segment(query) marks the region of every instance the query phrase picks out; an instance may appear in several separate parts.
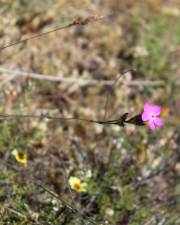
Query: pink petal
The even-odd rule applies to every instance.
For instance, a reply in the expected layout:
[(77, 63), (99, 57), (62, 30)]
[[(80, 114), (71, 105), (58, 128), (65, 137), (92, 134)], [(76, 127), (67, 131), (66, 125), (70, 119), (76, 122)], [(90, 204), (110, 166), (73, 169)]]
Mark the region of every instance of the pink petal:
[(159, 118), (155, 118), (154, 121), (155, 125), (159, 126), (163, 126), (164, 124), (164, 120), (163, 120)]
[(152, 107), (152, 111), (154, 116), (158, 116), (159, 115), (161, 111), (161, 107), (157, 105), (155, 105)]
[(152, 120), (150, 120), (148, 124), (150, 129), (153, 130), (155, 130), (156, 127), (154, 121)]
[(150, 104), (146, 102), (144, 105), (144, 111), (150, 113), (153, 111), (153, 105)]
[(150, 117), (148, 113), (147, 112), (143, 112), (141, 115), (142, 120), (144, 121), (148, 121)]

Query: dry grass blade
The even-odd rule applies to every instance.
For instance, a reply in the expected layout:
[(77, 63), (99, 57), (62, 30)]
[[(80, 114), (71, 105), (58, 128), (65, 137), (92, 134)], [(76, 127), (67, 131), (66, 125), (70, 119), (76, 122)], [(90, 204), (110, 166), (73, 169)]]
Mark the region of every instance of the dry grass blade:
[(35, 182), (35, 184), (51, 195), (62, 202), (62, 204), (68, 208), (74, 213), (79, 216), (82, 220), (85, 220), (92, 224), (97, 225), (97, 223), (90, 218), (86, 216), (85, 215), (85, 219), (83, 215), (81, 215), (81, 214), (78, 210), (74, 208), (64, 201), (64, 199), (63, 199), (59, 196), (53, 192), (48, 189), (43, 185), (38, 182)]
[(41, 225), (37, 222), (32, 221), (30, 218), (29, 218), (20, 212), (13, 208), (8, 206), (4, 206), (4, 209), (10, 212), (11, 213), (15, 214), (15, 215), (24, 219), (30, 223), (32, 224), (39, 225)]
[(64, 26), (60, 26), (59, 28), (59, 26), (51, 30), (44, 32), (38, 34), (24, 39), (18, 41), (12, 42), (2, 47), (0, 47), (0, 51), (4, 50), (4, 49), (17, 45), (21, 43), (26, 42), (32, 39), (35, 39), (40, 37), (57, 31), (62, 30), (69, 28), (73, 26), (79, 26), (77, 25), (82, 26), (87, 25), (88, 23), (97, 21), (103, 18), (103, 16), (97, 15), (92, 15), (90, 16), (89, 16), (85, 18), (79, 18), (68, 24)]

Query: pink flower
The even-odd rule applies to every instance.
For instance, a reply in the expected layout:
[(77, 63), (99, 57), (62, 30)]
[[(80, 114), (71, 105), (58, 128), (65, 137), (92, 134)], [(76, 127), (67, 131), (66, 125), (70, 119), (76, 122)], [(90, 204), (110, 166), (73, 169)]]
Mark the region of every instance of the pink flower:
[(155, 130), (156, 126), (162, 126), (164, 125), (164, 121), (161, 119), (157, 117), (159, 116), (161, 111), (161, 107), (158, 105), (153, 105), (149, 103), (145, 103), (144, 106), (144, 111), (141, 115), (141, 117), (144, 122), (148, 122), (148, 125), (151, 130)]

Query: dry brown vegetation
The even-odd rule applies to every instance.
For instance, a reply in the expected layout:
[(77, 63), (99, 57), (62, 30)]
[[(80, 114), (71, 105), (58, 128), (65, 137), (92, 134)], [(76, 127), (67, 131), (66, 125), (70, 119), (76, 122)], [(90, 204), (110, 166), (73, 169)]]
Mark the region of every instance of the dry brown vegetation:
[[(87, 224), (138, 225), (176, 225), (180, 223), (178, 211), (179, 198), (180, 152), (180, 121), (179, 117), (180, 95), (179, 91), (180, 79), (180, 71), (178, 67), (180, 62), (180, 8), (179, 1), (148, 0), (144, 1), (127, 0), (95, 1), (90, 0), (48, 1), (5, 0), (0, 2), (0, 47), (46, 32), (76, 22), (73, 26), (0, 50), (0, 131), (0, 171), (0, 224), (42, 224), (74, 225)], [(76, 117), (96, 120), (111, 119), (117, 119), (127, 111), (130, 117), (142, 112), (143, 104), (147, 100), (161, 105), (163, 109), (162, 115), (166, 122), (164, 127), (151, 133), (146, 126), (142, 127), (128, 125), (124, 127), (114, 126), (107, 126), (75, 120), (70, 121), (62, 120), (46, 119), (46, 115), (57, 117)], [(87, 182), (87, 193), (77, 193), (69, 188), (68, 182), (69, 176), (76, 176)], [(28, 163), (24, 166), (17, 162), (11, 153), (15, 148), (28, 154)], [(4, 118), (6, 114), (29, 115), (41, 115), (41, 118), (32, 118), (16, 117)], [(115, 85), (111, 85), (118, 75), (129, 69), (134, 71), (125, 74)], [(104, 106), (109, 95), (107, 107)], [(56, 77), (60, 77), (61, 81), (57, 81)], [(20, 71), (25, 71), (24, 76)], [(51, 77), (51, 82), (46, 76)]]

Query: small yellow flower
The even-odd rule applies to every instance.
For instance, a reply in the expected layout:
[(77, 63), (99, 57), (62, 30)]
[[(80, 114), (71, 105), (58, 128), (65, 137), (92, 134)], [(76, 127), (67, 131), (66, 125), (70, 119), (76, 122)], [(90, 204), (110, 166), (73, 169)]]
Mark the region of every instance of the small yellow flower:
[(81, 182), (79, 178), (75, 177), (70, 177), (69, 180), (69, 184), (71, 188), (72, 189), (78, 192), (85, 192), (86, 191), (87, 183), (83, 182)]
[(23, 164), (27, 164), (28, 158), (27, 159), (27, 154), (24, 153), (19, 151), (16, 149), (15, 148), (12, 152), (12, 153), (18, 162), (22, 163)]

